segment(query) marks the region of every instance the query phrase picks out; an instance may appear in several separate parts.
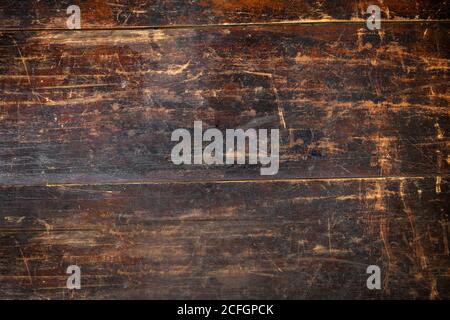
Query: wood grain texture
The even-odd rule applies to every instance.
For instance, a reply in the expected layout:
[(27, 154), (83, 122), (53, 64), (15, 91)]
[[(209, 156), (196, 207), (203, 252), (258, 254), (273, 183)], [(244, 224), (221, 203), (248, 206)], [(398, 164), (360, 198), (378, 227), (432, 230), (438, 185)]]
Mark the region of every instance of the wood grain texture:
[[(406, 179), (327, 179), (316, 181), (238, 183), (171, 183), (143, 185), (48, 187), (9, 187), (0, 189), (0, 290), (2, 298), (141, 298), (271, 298), (282, 299), (310, 298), (357, 299), (393, 298), (424, 299), (450, 298), (449, 219), (449, 176), (440, 178), (438, 189), (435, 179), (424, 178)], [(383, 290), (374, 292), (366, 289), (366, 267), (372, 264), (378, 264), (383, 270)], [(69, 264), (76, 264), (82, 268), (82, 291), (65, 290), (66, 275), (65, 270)]]
[[(446, 1), (369, 1), (382, 8), (384, 22), (380, 31), (367, 31), (364, 20), (368, 1), (181, 0), (143, 1), (120, 0), (48, 1), (0, 1), (0, 299), (201, 299), (450, 299), (450, 189), (449, 88), (450, 52), (448, 13)], [(171, 163), (171, 133), (177, 128), (191, 128), (200, 119), (206, 128), (230, 129), (243, 128), (281, 129), (280, 172), (274, 177), (260, 176), (260, 165), (176, 166)], [(71, 4), (81, 5), (83, 31), (70, 31), (66, 29), (66, 8)], [(82, 269), (82, 290), (66, 290), (66, 267), (75, 263)], [(366, 267), (375, 264), (382, 268), (382, 291), (368, 291)]]
[(384, 20), (449, 19), (446, 1), (420, 0), (391, 0), (385, 1), (336, 0), (324, 1), (302, 0), (197, 0), (190, 1), (180, 0), (145, 1), (127, 0), (113, 0), (109, 1), (95, 0), (78, 0), (62, 1), (58, 0), (26, 1), (0, 0), (0, 29), (65, 29), (67, 17), (66, 10), (69, 5), (79, 5), (82, 13), (82, 28), (129, 28), (138, 27), (225, 24), (286, 22), (312, 20), (318, 21), (347, 20), (364, 22), (368, 6), (372, 4), (377, 5), (381, 8)]
[(352, 25), (295, 26), (170, 30), (5, 33), (1, 34), (0, 61), (0, 163), (2, 168), (0, 182), (6, 184), (26, 184), (177, 180), (260, 179), (259, 165), (247, 166), (176, 166), (171, 163), (170, 152), (175, 143), (170, 141), (171, 132), (178, 128), (192, 128), (195, 120), (202, 120), (205, 127), (214, 127), (223, 131), (228, 128), (281, 128), (280, 172), (275, 178), (299, 178), (433, 175), (449, 173), (449, 29), (447, 24), (420, 25), (404, 24), (385, 28), (382, 33), (373, 33)]

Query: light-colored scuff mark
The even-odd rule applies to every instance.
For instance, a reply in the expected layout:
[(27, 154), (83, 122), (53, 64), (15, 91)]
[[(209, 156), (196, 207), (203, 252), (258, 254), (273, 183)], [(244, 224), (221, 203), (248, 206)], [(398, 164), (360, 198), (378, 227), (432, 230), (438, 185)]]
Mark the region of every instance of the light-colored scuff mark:
[(399, 194), (404, 208), (403, 210), (407, 215), (411, 230), (412, 234), (412, 241), (415, 253), (416, 259), (417, 257), (419, 267), (423, 270), (428, 267), (428, 259), (425, 254), (425, 251), (421, 243), (421, 237), (418, 233), (416, 228), (415, 217), (411, 208), (407, 205), (406, 200), (406, 193), (405, 191), (406, 181), (402, 179), (399, 186)]
[(28, 259), (26, 258), (20, 245), (17, 240), (15, 240), (16, 246), (18, 249), (20, 253), (26, 269), (28, 276), (29, 281), (32, 286), (33, 282), (30, 270), (28, 263)]
[(271, 78), (274, 76), (270, 73), (260, 72), (248, 70), (243, 70), (244, 73), (260, 76)]
[(442, 129), (440, 127), (439, 123), (435, 123), (435, 125), (434, 125), (436, 129), (437, 133), (437, 139), (441, 140), (444, 139), (444, 135)]
[(168, 38), (168, 35), (162, 30), (152, 30), (152, 31), (149, 35), (150, 38), (154, 41), (160, 41), (164, 40)]
[(182, 73), (190, 65), (190, 61), (189, 60), (186, 64), (180, 65), (170, 65), (168, 69), (165, 71), (155, 71), (155, 73), (160, 74), (166, 74), (172, 76), (174, 76)]
[(331, 254), (329, 255), (336, 254), (341, 254), (350, 253), (350, 251), (348, 250), (342, 249), (338, 249), (326, 248), (326, 247), (319, 244), (312, 249), (312, 250), (314, 253), (319, 254)]
[(348, 195), (336, 197), (336, 200), (339, 201), (356, 200), (360, 200), (360, 196), (359, 194), (357, 195), (358, 194), (354, 194), (352, 195)]
[(364, 48), (364, 43), (363, 38), (365, 33), (365, 29), (363, 28), (359, 28), (356, 34), (357, 35), (357, 39), (358, 51), (362, 51)]
[(11, 223), (20, 224), (25, 218), (25, 216), (18, 217), (16, 216), (5, 216), (4, 219), (7, 223)]
[(276, 87), (273, 78), (271, 78), (271, 82), (272, 86), (274, 92), (277, 105), (278, 113), (279, 119), (280, 117), (280, 122), (281, 126), (285, 129), (287, 128), (284, 116), (284, 113), (283, 108), (280, 102), (277, 88)]
[(389, 232), (389, 227), (387, 219), (385, 217), (380, 219), (380, 237), (383, 243), (387, 259), (387, 270), (386, 275), (384, 278), (383, 284), (383, 288), (386, 290), (388, 289), (390, 276), (391, 271), (395, 265), (395, 256), (393, 255), (391, 246), (388, 238)]
[(432, 57), (426, 57), (420, 56), (422, 57), (418, 57), (423, 60), (423, 61), (426, 65), (426, 71), (446, 71), (450, 69), (450, 62), (448, 59)]
[(436, 185), (435, 189), (437, 194), (440, 194), (441, 192), (441, 180), (442, 180), (441, 176), (437, 176), (436, 179)]
[(300, 64), (305, 63), (311, 63), (313, 59), (309, 56), (303, 55), (300, 53), (298, 53), (295, 58), (296, 63)]
[[(360, 199), (358, 195), (352, 194), (354, 195), (345, 195), (336, 197), (334, 196), (317, 196), (297, 197), (291, 198), (289, 201), (293, 203), (310, 203), (314, 201), (320, 201), (333, 199), (337, 201), (347, 201)], [(283, 200), (279, 202), (284, 202), (284, 200)]]
[(287, 127), (285, 122), (283, 109), (279, 106), (278, 107), (278, 114), (280, 118), (280, 122), (283, 128), (286, 129)]
[(430, 297), (431, 300), (435, 300), (439, 298), (439, 293), (437, 289), (437, 282), (436, 278), (433, 278), (431, 282)]
[(375, 184), (375, 190), (371, 191), (366, 197), (368, 199), (374, 199), (376, 200), (375, 205), (375, 210), (380, 211), (384, 211), (386, 210), (385, 201), (385, 184), (386, 183), (377, 181)]
[[(325, 154), (332, 155), (342, 154), (346, 151), (337, 143), (332, 141), (328, 138), (324, 138), (319, 141), (316, 145), (318, 149), (324, 151), (321, 153), (327, 153)], [(346, 169), (342, 167), (345, 171), (349, 171)]]
[(273, 89), (276, 101), (278, 114), (280, 121), (280, 125), (285, 129), (287, 128), (284, 115), (284, 111), (279, 100), (278, 90), (277, 89), (275, 85), (274, 79), (274, 75), (270, 73), (254, 71), (250, 70), (243, 70), (244, 73), (250, 74), (258, 76), (266, 77), (270, 79), (272, 88)]
[(37, 222), (41, 224), (45, 227), (47, 233), (51, 231), (52, 229), (53, 231), (53, 226), (48, 223), (44, 220), (40, 219), (36, 219)]
[(31, 80), (28, 69), (27, 65), (26, 60), (22, 54), (21, 50), (15, 39), (13, 39), (13, 41), (18, 51), (20, 58), (21, 61), (25, 70), (27, 78), (29, 84), (31, 84)]
[(392, 158), (391, 153), (395, 150), (393, 144), (393, 139), (395, 138), (389, 137), (383, 137), (378, 136), (377, 139), (378, 164), (380, 168), (380, 176), (390, 174), (392, 170)]
[[(103, 102), (108, 101), (117, 101), (119, 97), (125, 97), (127, 94), (127, 92), (102, 93), (96, 92), (91, 95), (92, 96), (87, 96), (76, 98), (62, 100), (58, 100), (54, 101), (34, 92), (35, 97), (41, 96), (45, 101), (38, 100), (38, 103), (42, 105), (49, 106), (54, 106), (79, 105), (83, 105), (95, 103), (101, 101)], [(36, 101), (32, 100), (25, 101), (21, 101), (20, 104), (26, 106), (31, 106), (36, 105)], [(0, 101), (0, 106), (7, 106), (12, 103), (9, 102)]]

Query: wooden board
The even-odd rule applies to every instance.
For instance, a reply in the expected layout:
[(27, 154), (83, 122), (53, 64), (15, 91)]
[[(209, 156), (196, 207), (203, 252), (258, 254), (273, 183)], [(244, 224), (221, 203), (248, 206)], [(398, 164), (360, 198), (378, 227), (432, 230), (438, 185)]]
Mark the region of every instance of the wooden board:
[(363, 22), (367, 17), (366, 11), (369, 5), (378, 5), (382, 11), (382, 18), (386, 21), (392, 20), (449, 19), (446, 1), (420, 0), (390, 0), (386, 1), (376, 0), (372, 1), (342, 0), (326, 1), (292, 0), (198, 0), (191, 1), (179, 0), (150, 1), (124, 0), (103, 1), (99, 0), (72, 1), (17, 1), (5, 0), (0, 2), (0, 29), (65, 29), (67, 18), (66, 10), (71, 5), (79, 5), (81, 12), (81, 25), (82, 29), (103, 28), (123, 28), (201, 25), (223, 24), (297, 22), (312, 20), (322, 22), (338, 20)]
[[(329, 179), (310, 181), (263, 182), (251, 183), (198, 183), (45, 187), (12, 187), (0, 189), (0, 266), (1, 296), (5, 298), (197, 298), (334, 298), (398, 298), (450, 298), (449, 226), (449, 176), (437, 180), (425, 178), (405, 179)], [(381, 266), (383, 277), (383, 291), (369, 291), (366, 286), (366, 267), (373, 264)], [(72, 264), (78, 265), (82, 271), (82, 290), (67, 290), (65, 269)]]
[(260, 165), (205, 166), (175, 166), (170, 159), (170, 152), (176, 143), (170, 141), (171, 133), (178, 128), (192, 129), (195, 120), (202, 120), (205, 127), (223, 130), (237, 128), (277, 128), (281, 129), (280, 170), (276, 178), (398, 176), (449, 173), (449, 48), (447, 24), (422, 25), (407, 24), (387, 27), (381, 36), (352, 25), (227, 28), (186, 30), (169, 30), (3, 33), (0, 51), (0, 85), (2, 89), (0, 135), (1, 182), (8, 184), (36, 184), (133, 181), (260, 179)]
[[(450, 159), (449, 67), (450, 63), (449, 21), (445, 1), (371, 1), (382, 8), (382, 30), (367, 31), (365, 14), (369, 1), (255, 1), (251, 0), (147, 1), (7, 1), (0, 2), (0, 299), (327, 299), (450, 299), (449, 199)], [(280, 129), (280, 170), (276, 176), (260, 176), (260, 165), (174, 165), (171, 161), (171, 132), (182, 127), (192, 131), (194, 121), (202, 121), (205, 129)], [(71, 4), (81, 5), (83, 31), (66, 30), (66, 8)], [(82, 290), (66, 289), (66, 268), (74, 263), (82, 269)], [(367, 290), (367, 266), (379, 265), (382, 273), (382, 290)]]

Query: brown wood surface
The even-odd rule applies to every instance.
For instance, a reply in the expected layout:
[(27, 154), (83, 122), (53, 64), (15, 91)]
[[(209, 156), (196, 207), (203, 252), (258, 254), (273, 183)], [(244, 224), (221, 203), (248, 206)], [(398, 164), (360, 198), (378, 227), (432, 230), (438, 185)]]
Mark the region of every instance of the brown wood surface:
[(227, 28), (186, 30), (161, 30), (3, 33), (0, 51), (0, 84), (3, 89), (0, 130), (1, 181), (8, 184), (111, 182), (122, 181), (260, 179), (259, 166), (174, 166), (170, 160), (170, 151), (176, 143), (170, 141), (172, 131), (178, 128), (192, 128), (195, 120), (203, 120), (205, 127), (216, 127), (224, 132), (228, 128), (281, 128), (280, 171), (277, 178), (353, 177), (440, 174), (449, 173), (449, 87), (449, 45), (447, 24), (427, 25), (406, 24), (385, 27), (383, 35), (374, 34), (354, 25)]
[[(439, 180), (425, 178), (405, 179), (329, 179), (310, 181), (261, 182), (253, 183), (200, 183), (42, 187), (10, 187), (0, 189), (0, 269), (1, 293), (4, 298), (280, 298), (424, 298), (450, 298), (450, 281), (448, 199), (448, 177)], [(383, 270), (383, 290), (374, 292), (366, 289), (366, 267), (377, 263)], [(76, 264), (82, 268), (82, 290), (72, 291), (65, 289), (67, 265)]]
[[(369, 32), (364, 23), (367, 1), (73, 1), (0, 1), (0, 299), (206, 298), (345, 299), (450, 299), (449, 198), (450, 161), (449, 113), (450, 27), (445, 1), (373, 1), (383, 9), (382, 30)], [(260, 176), (260, 165), (174, 166), (170, 159), (172, 131), (179, 128), (190, 128), (200, 119), (207, 129), (280, 128), (280, 170), (276, 176)], [(80, 4), (84, 31), (64, 30), (68, 4)], [(73, 263), (82, 268), (82, 290), (66, 289), (66, 268)], [(366, 268), (374, 263), (382, 269), (382, 290), (368, 291)]]
[(343, 20), (362, 21), (367, 17), (366, 11), (369, 5), (378, 5), (382, 11), (382, 19), (387, 20), (423, 20), (448, 19), (448, 4), (444, 1), (422, 0), (370, 0), (334, 0), (330, 1), (300, 0), (166, 0), (159, 1), (141, 0), (113, 0), (109, 1), (99, 0), (64, 0), (24, 1), (2, 0), (0, 4), (0, 29), (65, 29), (67, 17), (66, 10), (70, 5), (79, 5), (81, 12), (82, 29), (99, 28), (123, 28), (224, 24), (291, 22), (312, 20), (317, 21)]

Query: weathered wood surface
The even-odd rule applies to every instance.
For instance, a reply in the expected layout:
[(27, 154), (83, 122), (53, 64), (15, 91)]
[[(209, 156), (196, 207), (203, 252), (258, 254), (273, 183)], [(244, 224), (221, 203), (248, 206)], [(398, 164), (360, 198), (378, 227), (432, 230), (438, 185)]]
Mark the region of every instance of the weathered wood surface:
[[(0, 1), (0, 298), (39, 299), (119, 298), (217, 298), (450, 299), (449, 205), (450, 149), (449, 75), (450, 53), (448, 14), (446, 1), (369, 1), (382, 7), (384, 21), (382, 31), (367, 31), (364, 21), (368, 1), (231, 1), (212, 0), (190, 1)], [(280, 173), (273, 177), (260, 177), (260, 165), (176, 166), (170, 162), (171, 132), (178, 128), (191, 128), (197, 119), (210, 129), (279, 128), (281, 133)], [(71, 3), (81, 5), (83, 29), (99, 30), (65, 31), (66, 9)], [(379, 292), (366, 289), (367, 265), (380, 265), (384, 284)], [(73, 263), (82, 268), (82, 290), (68, 290), (66, 268)], [(224, 24), (261, 24), (256, 26), (228, 26)]]
[(171, 132), (178, 128), (192, 128), (195, 120), (202, 120), (205, 126), (221, 129), (257, 127), (281, 129), (280, 171), (276, 178), (295, 178), (435, 175), (449, 173), (449, 45), (447, 24), (420, 25), (406, 24), (385, 27), (380, 35), (353, 25), (293, 26), (167, 30), (2, 33), (0, 50), (0, 86), (2, 94), (0, 104), (0, 182), (4, 184), (26, 184), (177, 180), (260, 179), (259, 165), (247, 166), (174, 166), (170, 160), (170, 151), (176, 143), (170, 141)]
[[(450, 298), (449, 219), (449, 176), (437, 180), (425, 178), (403, 179), (333, 179), (275, 182), (239, 183), (173, 183), (138, 185), (119, 185), (47, 187), (6, 187), (0, 189), (0, 293), (3, 298), (286, 298), (415, 298)], [(379, 265), (383, 271), (383, 291), (371, 291), (366, 288), (366, 267), (372, 264)], [(82, 268), (82, 291), (65, 290), (67, 265), (76, 264)]]
[(369, 5), (377, 5), (381, 8), (383, 20), (449, 19), (448, 4), (444, 1), (422, 0), (390, 0), (386, 1), (376, 0), (372, 1), (346, 0), (317, 1), (305, 0), (198, 0), (191, 1), (181, 0), (146, 1), (127, 0), (103, 1), (99, 0), (71, 1), (56, 1), (52, 0), (40, 1), (22, 1), (0, 0), (0, 29), (65, 29), (67, 17), (66, 10), (70, 5), (79, 5), (82, 13), (82, 29), (97, 28), (123, 28), (165, 26), (227, 24), (254, 23), (286, 22), (311, 20), (320, 21), (341, 20), (362, 21), (367, 17), (366, 12)]

